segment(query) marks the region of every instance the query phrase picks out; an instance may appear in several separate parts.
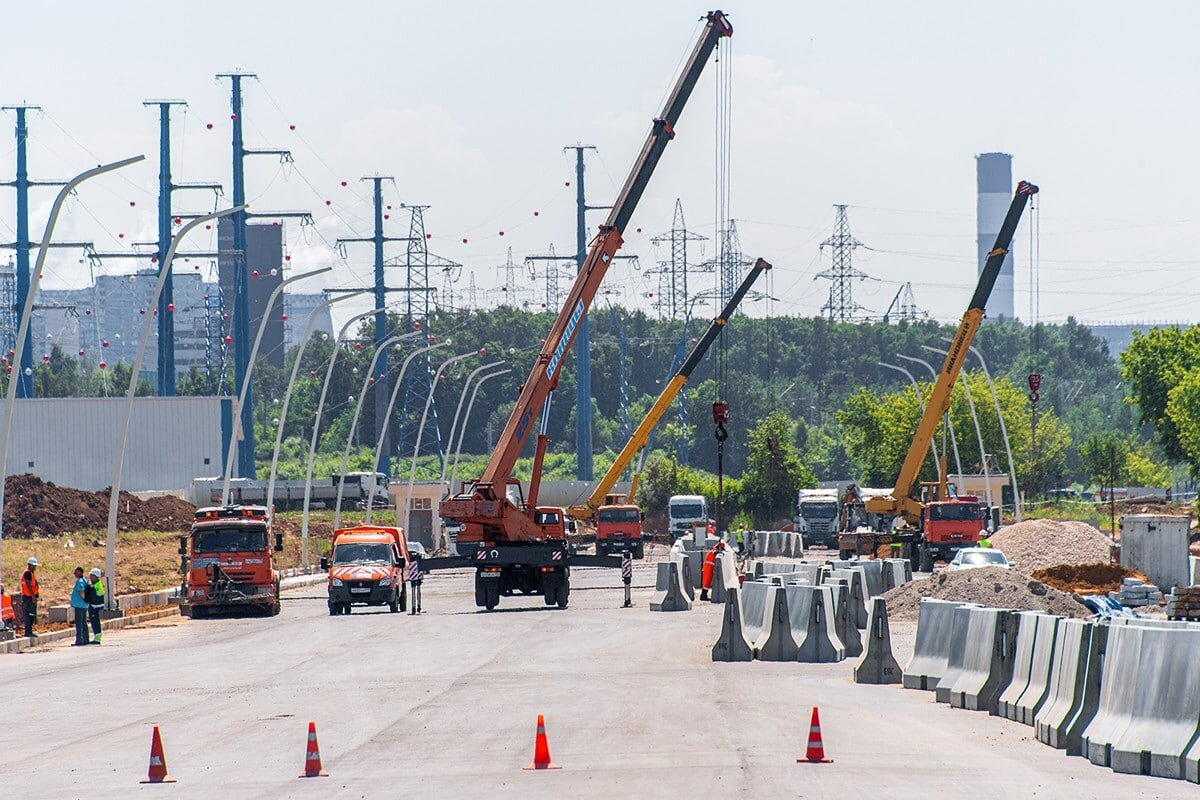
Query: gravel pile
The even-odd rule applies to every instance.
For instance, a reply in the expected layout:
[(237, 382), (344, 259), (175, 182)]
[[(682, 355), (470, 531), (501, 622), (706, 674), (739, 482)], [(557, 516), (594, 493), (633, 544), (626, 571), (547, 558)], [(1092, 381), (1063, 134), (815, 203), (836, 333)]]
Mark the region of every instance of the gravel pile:
[(1040, 611), (1067, 617), (1088, 618), (1093, 613), (1070, 595), (1054, 589), (1015, 570), (996, 567), (983, 567), (958, 570), (944, 570), (927, 579), (907, 583), (884, 594), (889, 619), (912, 621), (917, 620), (920, 600), (924, 597), (970, 603), (993, 607)]
[(1058, 565), (1080, 565), (1109, 562), (1110, 558), (1110, 541), (1105, 535), (1087, 523), (1075, 521), (1040, 520), (1027, 521), (1004, 527), (991, 538), (992, 546), (1003, 552), (1014, 568), (1026, 573)]

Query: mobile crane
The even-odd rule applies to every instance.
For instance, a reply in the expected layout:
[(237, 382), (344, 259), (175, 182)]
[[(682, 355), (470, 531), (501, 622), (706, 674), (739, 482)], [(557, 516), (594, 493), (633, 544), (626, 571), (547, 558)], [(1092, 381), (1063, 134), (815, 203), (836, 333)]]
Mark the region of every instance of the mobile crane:
[(720, 334), (742, 300), (760, 275), (771, 268), (771, 264), (760, 257), (719, 314), (711, 323), (702, 338), (697, 342), (678, 371), (666, 385), (647, 413), (585, 503), (569, 508), (567, 512), (574, 520), (592, 523), (596, 530), (596, 554), (603, 555), (613, 552), (629, 551), (634, 558), (643, 558), (644, 546), (640, 529), (641, 511), (632, 501), (636, 491), (636, 476), (628, 496), (610, 494), (620, 476), (649, 441), (649, 436), (689, 380), (692, 373)]
[[(669, 141), (674, 137), (677, 122), (707, 62), (722, 38), (732, 36), (733, 28), (721, 10), (706, 14), (705, 24), (658, 118), (653, 120), (652, 127), (608, 217), (591, 244), (575, 280), (547, 336), (482, 476), (439, 504), (440, 516), (463, 523), (456, 547), (476, 569), (475, 590), (476, 605), (493, 610), (501, 595), (542, 594), (547, 605), (567, 606), (570, 565), (619, 566), (620, 558), (573, 555), (564, 536), (549, 535), (537, 521), (537, 500), (547, 439), (544, 420), (562, 367), (577, 330), (599, 288), (638, 203)], [(528, 499), (521, 497), (520, 484), (512, 476), (514, 466), (540, 413), (543, 419), (537, 438)], [(459, 559), (427, 560), (426, 569), (457, 566)]]
[[(865, 511), (885, 525), (899, 517), (904, 527), (891, 537), (890, 542), (915, 544), (917, 551), (913, 556), (916, 567), (931, 572), (934, 558), (948, 558), (953, 551), (976, 544), (983, 519), (978, 498), (951, 497), (943, 475), (939, 486), (925, 486), (922, 498), (913, 496), (922, 463), (941, 419), (949, 408), (952, 392), (973, 340), (983, 320), (986, 305), (1026, 205), (1039, 188), (1032, 183), (1020, 181), (992, 249), (988, 254), (975, 291), (961, 320), (891, 493), (866, 499)], [(839, 540), (839, 548), (845, 549), (845, 544)]]

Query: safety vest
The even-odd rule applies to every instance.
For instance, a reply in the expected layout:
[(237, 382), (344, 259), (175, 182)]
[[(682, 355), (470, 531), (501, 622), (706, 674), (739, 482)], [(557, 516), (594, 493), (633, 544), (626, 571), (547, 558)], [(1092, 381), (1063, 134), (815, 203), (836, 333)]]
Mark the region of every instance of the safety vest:
[(745, 530), (741, 528), (738, 528), (735, 533), (736, 543), (740, 544), (744, 543)]
[(94, 607), (101, 607), (105, 606), (104, 599), (105, 592), (104, 585), (101, 579), (98, 579), (92, 583), (92, 587), (98, 601), (99, 602), (93, 604)]
[(39, 593), (38, 585), (35, 573), (30, 570), (26, 570), (22, 577), (21, 586), (21, 593), (23, 597), (36, 597)]
[(0, 627), (4, 627), (4, 623), (15, 622), (15, 614), (12, 600), (10, 595), (3, 593), (0, 597)]

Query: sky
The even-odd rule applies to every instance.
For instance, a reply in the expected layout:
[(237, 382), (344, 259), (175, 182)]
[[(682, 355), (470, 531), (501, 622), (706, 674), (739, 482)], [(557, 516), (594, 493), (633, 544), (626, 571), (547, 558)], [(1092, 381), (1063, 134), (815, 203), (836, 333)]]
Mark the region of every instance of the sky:
[[(0, 102), (41, 105), (29, 118), (31, 177), (60, 180), (98, 163), (145, 153), (146, 162), (81, 186), (54, 233), (56, 241), (92, 241), (102, 251), (131, 251), (131, 243), (154, 239), (158, 162), (158, 110), (142, 107), (146, 99), (179, 98), (190, 104), (172, 118), (174, 180), (231, 183), (229, 84), (213, 75), (238, 68), (258, 75), (245, 83), (246, 145), (290, 149), (294, 164), (263, 156), (249, 159), (247, 194), (252, 211), (310, 210), (314, 226), (285, 222), (291, 270), (333, 266), (332, 276), (297, 287), (364, 286), (371, 280), (370, 246), (348, 245), (343, 259), (334, 242), (372, 233), (368, 175), (386, 175), (387, 235), (407, 236), (406, 204), (423, 204), (431, 251), (464, 265), (454, 290), (499, 288), (509, 247), (519, 268), (528, 254), (574, 250), (574, 164), (564, 145), (589, 144), (586, 187), (590, 205), (611, 204), (698, 30), (704, 6), (679, 2), (318, 2), (307, 0), (175, 4), (74, 0), (63, 4), (25, 3), (6, 9), (6, 26), (23, 32), (0, 48)], [(860, 247), (853, 263), (871, 277), (854, 286), (854, 299), (878, 315), (905, 281), (912, 283), (918, 306), (940, 321), (959, 318), (975, 284), (975, 154), (997, 150), (1014, 154), (1014, 179), (1030, 179), (1043, 189), (1015, 240), (1017, 316), (1048, 321), (1196, 321), (1200, 229), (1194, 139), (1200, 122), (1193, 82), (1200, 4), (1163, 1), (1137, 7), (1105, 0), (989, 4), (866, 0), (844, 3), (757, 0), (724, 7), (736, 31), (719, 56), (731, 60), (730, 205), (746, 255), (772, 261), (768, 301), (750, 304), (749, 313), (814, 315), (826, 303), (829, 283), (814, 277), (830, 263), (818, 245), (832, 231), (835, 204), (846, 204)], [(670, 227), (675, 198), (681, 198), (689, 229), (710, 239), (696, 261), (715, 251), (716, 68), (709, 64), (625, 237), (625, 251), (640, 258), (615, 264), (599, 300), (648, 308), (658, 279), (645, 273), (670, 254), (650, 240)], [(77, 251), (54, 250), (43, 286), (61, 288), (87, 285), (90, 268)], [(16, 166), (11, 111), (0, 117), (0, 176), (9, 181)], [(0, 190), (0, 240), (13, 241), (15, 193)], [(212, 210), (211, 192), (177, 192), (177, 211)], [(33, 192), (33, 237), (43, 229), (54, 189)], [(107, 259), (94, 270), (117, 273), (151, 266), (147, 260)], [(187, 243), (196, 250), (215, 249), (215, 236), (198, 230)], [(176, 269), (210, 269), (196, 259)]]

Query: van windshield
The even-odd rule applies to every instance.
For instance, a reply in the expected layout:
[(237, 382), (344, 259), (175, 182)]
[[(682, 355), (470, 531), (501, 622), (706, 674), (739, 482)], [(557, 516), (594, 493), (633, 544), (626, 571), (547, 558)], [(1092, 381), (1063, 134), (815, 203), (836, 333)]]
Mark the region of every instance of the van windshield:
[(341, 564), (361, 562), (384, 563), (390, 563), (392, 559), (392, 550), (389, 545), (381, 543), (347, 543), (335, 545), (333, 563)]
[(702, 505), (694, 502), (688, 503), (671, 503), (669, 509), (671, 517), (679, 519), (699, 519), (704, 517)]
[(249, 552), (260, 552), (266, 549), (266, 532), (264, 528), (216, 528), (197, 531), (193, 537), (193, 552), (198, 553)]

